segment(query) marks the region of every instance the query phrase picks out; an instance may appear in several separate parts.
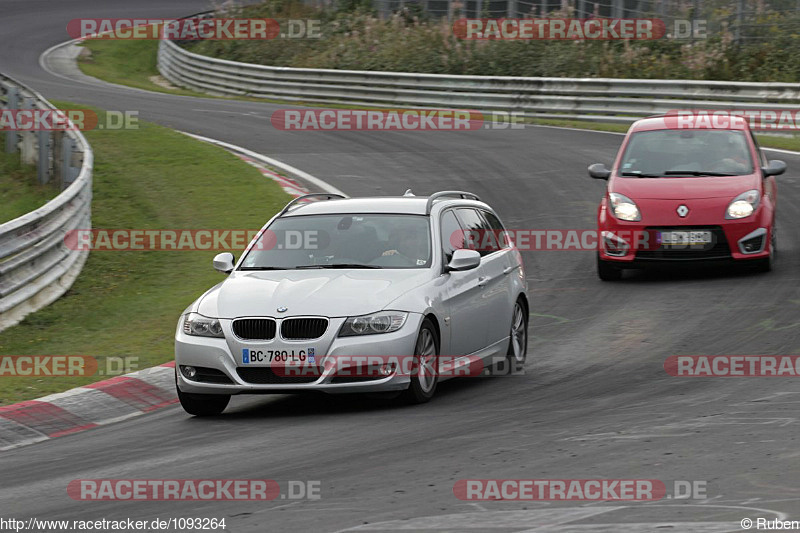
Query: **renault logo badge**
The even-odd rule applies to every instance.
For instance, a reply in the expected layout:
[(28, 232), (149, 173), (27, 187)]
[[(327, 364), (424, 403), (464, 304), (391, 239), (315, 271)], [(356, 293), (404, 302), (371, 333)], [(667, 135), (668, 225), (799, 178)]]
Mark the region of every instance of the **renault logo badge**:
[(677, 214), (682, 218), (686, 217), (689, 211), (688, 207), (684, 205), (680, 205), (677, 209)]
[(277, 312), (282, 313), (286, 312), (289, 309), (286, 307), (282, 306), (277, 308)]

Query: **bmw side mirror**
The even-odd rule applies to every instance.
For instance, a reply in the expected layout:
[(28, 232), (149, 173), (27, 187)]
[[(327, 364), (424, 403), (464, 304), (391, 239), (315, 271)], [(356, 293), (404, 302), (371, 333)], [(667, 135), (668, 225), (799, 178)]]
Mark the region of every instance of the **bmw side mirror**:
[(481, 257), (479, 252), (475, 250), (459, 249), (454, 251), (452, 258), (446, 267), (446, 272), (455, 271), (466, 271), (476, 268), (480, 265)]
[(233, 270), (234, 266), (234, 255), (229, 252), (225, 252), (219, 254), (214, 257), (213, 262), (213, 266), (217, 271), (228, 274)]
[(768, 160), (768, 167), (762, 167), (762, 170), (764, 177), (771, 176), (775, 176), (783, 174), (786, 170), (787, 166), (785, 162), (781, 160)]
[(587, 170), (591, 178), (597, 179), (608, 180), (611, 174), (611, 171), (605, 167), (605, 165), (601, 163), (596, 163), (589, 166)]

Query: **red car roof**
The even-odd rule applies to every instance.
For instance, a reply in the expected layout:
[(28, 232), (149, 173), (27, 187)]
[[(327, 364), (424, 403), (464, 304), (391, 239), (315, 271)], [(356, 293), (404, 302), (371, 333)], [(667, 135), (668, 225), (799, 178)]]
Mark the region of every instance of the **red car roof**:
[[(748, 121), (744, 118), (740, 120), (723, 120), (732, 116), (729, 112), (721, 111), (717, 111), (719, 113), (728, 113), (722, 116), (722, 120), (719, 119), (712, 121), (711, 116), (715, 111), (713, 110), (693, 110), (694, 112), (691, 121), (694, 124), (688, 127), (684, 121), (680, 127), (677, 127), (678, 114), (672, 114), (641, 119), (633, 123), (629, 129), (629, 133), (643, 131), (647, 131), (667, 129), (715, 129), (749, 131)], [(689, 114), (692, 110), (685, 110)]]

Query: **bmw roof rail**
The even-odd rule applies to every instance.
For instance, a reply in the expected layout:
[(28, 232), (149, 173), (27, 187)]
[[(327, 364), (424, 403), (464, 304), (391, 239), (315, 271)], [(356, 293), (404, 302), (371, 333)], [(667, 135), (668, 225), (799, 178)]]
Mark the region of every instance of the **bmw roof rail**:
[(326, 200), (339, 199), (345, 199), (349, 197), (341, 194), (333, 193), (312, 193), (297, 197), (292, 200), (279, 212), (277, 216), (280, 216), (287, 212), (290, 208), (301, 202), (306, 201), (313, 198), (318, 198)]
[(459, 198), (480, 201), (480, 198), (476, 194), (463, 191), (439, 191), (429, 196), (426, 206), (426, 214), (430, 214), (434, 201), (445, 198)]

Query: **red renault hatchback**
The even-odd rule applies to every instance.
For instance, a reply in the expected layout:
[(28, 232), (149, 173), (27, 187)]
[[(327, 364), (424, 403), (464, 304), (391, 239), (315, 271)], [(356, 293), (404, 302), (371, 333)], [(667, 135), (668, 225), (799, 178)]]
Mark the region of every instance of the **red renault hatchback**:
[(601, 236), (597, 259), (598, 276), (603, 280), (619, 280), (624, 268), (639, 268), (658, 262), (686, 263), (704, 261), (745, 261), (764, 271), (770, 270), (775, 249), (775, 219), (776, 193), (775, 176), (783, 173), (787, 167), (784, 162), (765, 158), (746, 122), (731, 120), (722, 128), (680, 123), (670, 116), (641, 119), (630, 127), (610, 171), (600, 162), (587, 168), (592, 178), (608, 180), (608, 187), (598, 209), (598, 231)]

